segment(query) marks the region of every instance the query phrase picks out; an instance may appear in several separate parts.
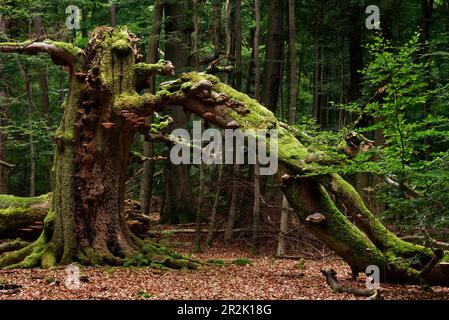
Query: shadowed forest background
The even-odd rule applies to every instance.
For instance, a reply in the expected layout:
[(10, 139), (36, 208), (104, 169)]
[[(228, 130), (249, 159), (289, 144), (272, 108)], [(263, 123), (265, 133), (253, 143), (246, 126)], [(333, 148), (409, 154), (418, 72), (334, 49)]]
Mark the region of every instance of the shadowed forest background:
[[(433, 250), (449, 248), (449, 107), (448, 103), (449, 55), (449, 1), (339, 1), (264, 0), (108, 1), (0, 1), (0, 42), (50, 39), (71, 43), (82, 49), (88, 47), (89, 35), (99, 26), (125, 26), (140, 39), (138, 49), (147, 63), (154, 64), (161, 59), (172, 61), (177, 75), (151, 75), (146, 92), (155, 92), (161, 83), (175, 78), (182, 72), (216, 70), (221, 81), (255, 99), (274, 113), (278, 120), (294, 128), (312, 154), (304, 162), (323, 164), (312, 173), (318, 175), (339, 174), (359, 192), (368, 208), (392, 231), (403, 239), (428, 246)], [(138, 133), (133, 140), (129, 164), (126, 169), (125, 212), (128, 225), (133, 232), (185, 252), (205, 255), (212, 263), (223, 264), (221, 258), (229, 255), (235, 266), (250, 264), (251, 259), (241, 257), (274, 256), (294, 270), (303, 270), (309, 258), (314, 268), (344, 268), (329, 257), (333, 254), (300, 223), (280, 189), (281, 182), (273, 177), (258, 176), (258, 165), (173, 165), (168, 158), (170, 144), (155, 140), (150, 141)], [(28, 221), (21, 222), (13, 233), (0, 218), (0, 238), (35, 241), (43, 229), (43, 218), (49, 207), (45, 195), (52, 191), (51, 171), (55, 146), (55, 133), (63, 115), (63, 107), (68, 95), (69, 80), (68, 67), (55, 65), (49, 56), (0, 53), (0, 194), (28, 197), (44, 196), (23, 201), (42, 203), (42, 211)], [(186, 108), (171, 106), (148, 117), (147, 121), (167, 133), (177, 128), (192, 129), (192, 121), (201, 119)], [(368, 30), (365, 25), (367, 6), (372, 4), (380, 8), (381, 30)], [(66, 28), (66, 8), (69, 4), (81, 8), (80, 30), (73, 31)], [(130, 264), (146, 265), (143, 257), (132, 257)], [(0, 209), (8, 210), (8, 201), (0, 197)], [(256, 260), (255, 265), (269, 262)]]

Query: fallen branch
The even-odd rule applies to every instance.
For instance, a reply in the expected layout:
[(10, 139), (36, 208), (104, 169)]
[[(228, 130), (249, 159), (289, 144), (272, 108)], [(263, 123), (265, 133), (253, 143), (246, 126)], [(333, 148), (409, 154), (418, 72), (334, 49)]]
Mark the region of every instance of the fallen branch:
[(9, 169), (13, 169), (17, 166), (14, 165), (1, 160), (0, 161), (0, 166), (7, 167)]
[(449, 243), (438, 241), (434, 239), (428, 239), (424, 236), (412, 235), (411, 236), (407, 236), (401, 237), (402, 240), (411, 242), (424, 244), (425, 243), (430, 241), (430, 245), (432, 245), (434, 247), (445, 250), (449, 250)]
[(14, 284), (10, 284), (5, 281), (4, 282), (1, 278), (0, 281), (0, 294), (12, 294), (17, 293), (22, 286), (20, 285)]
[(8, 242), (2, 243), (0, 245), (0, 256), (2, 253), (9, 252), (19, 250), (26, 247), (30, 243), (17, 238), (16, 240)]
[(369, 297), (369, 300), (381, 300), (382, 298), (380, 294), (377, 289), (369, 290), (371, 289), (361, 289), (357, 288), (347, 287), (340, 285), (337, 279), (337, 274), (335, 270), (331, 269), (327, 270), (321, 270), (321, 273), (326, 277), (326, 281), (333, 291), (339, 293), (348, 293), (352, 294), (356, 296), (362, 296)]

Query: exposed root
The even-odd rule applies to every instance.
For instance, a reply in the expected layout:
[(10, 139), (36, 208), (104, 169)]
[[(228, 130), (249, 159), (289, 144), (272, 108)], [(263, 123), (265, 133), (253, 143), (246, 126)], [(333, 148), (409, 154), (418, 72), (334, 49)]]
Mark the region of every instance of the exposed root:
[[(99, 266), (103, 265), (114, 266), (131, 266), (176, 269), (197, 269), (201, 263), (200, 261), (188, 258), (159, 245), (146, 242), (139, 239), (139, 249), (132, 252), (132, 254), (119, 256), (115, 255), (108, 250), (103, 248), (87, 248), (81, 251), (74, 257), (73, 262), (77, 262), (83, 265)], [(45, 269), (51, 268), (57, 265), (61, 265), (68, 264), (57, 260), (56, 250), (52, 242), (48, 243), (44, 240), (46, 236), (42, 235), (37, 241), (19, 250), (15, 251), (7, 252), (0, 256), (0, 267), (11, 269), (18, 268), (28, 268), (41, 267)]]

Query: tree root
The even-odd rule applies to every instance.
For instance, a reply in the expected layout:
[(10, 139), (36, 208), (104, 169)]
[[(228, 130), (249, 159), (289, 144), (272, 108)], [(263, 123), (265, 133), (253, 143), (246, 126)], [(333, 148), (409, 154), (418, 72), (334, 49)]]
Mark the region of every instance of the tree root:
[(380, 293), (377, 289), (363, 289), (348, 287), (340, 285), (337, 279), (337, 274), (335, 270), (331, 269), (329, 270), (321, 270), (321, 273), (326, 277), (326, 281), (333, 291), (339, 293), (348, 293), (352, 294), (356, 296), (361, 296), (368, 297), (368, 300), (381, 300), (383, 299)]
[[(201, 265), (200, 261), (183, 256), (157, 244), (150, 243), (140, 240), (138, 249), (127, 255), (117, 256), (106, 249), (96, 248), (87, 248), (77, 254), (73, 262), (77, 262), (82, 265), (101, 266), (99, 265), (150, 267), (172, 269), (188, 269), (192, 270), (196, 269)], [(58, 261), (56, 257), (56, 251), (52, 243), (45, 242), (45, 234), (42, 234), (40, 238), (35, 242), (16, 251), (6, 252), (0, 256), (0, 267), (11, 269), (18, 268), (28, 268), (41, 267), (45, 269), (51, 268), (59, 264), (62, 265), (67, 264), (62, 261)], [(16, 242), (22, 246), (24, 242)]]

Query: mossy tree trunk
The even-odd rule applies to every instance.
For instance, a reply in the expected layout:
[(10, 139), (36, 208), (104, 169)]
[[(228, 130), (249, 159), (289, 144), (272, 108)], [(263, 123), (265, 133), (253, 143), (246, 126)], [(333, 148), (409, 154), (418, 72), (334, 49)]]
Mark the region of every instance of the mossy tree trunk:
[(131, 256), (140, 249), (143, 243), (130, 232), (124, 218), (125, 172), (131, 145), (138, 126), (144, 123), (144, 118), (132, 116), (124, 110), (114, 109), (114, 101), (121, 95), (138, 96), (135, 89), (152, 73), (172, 74), (173, 66), (162, 61), (158, 64), (150, 65), (138, 62), (141, 58), (136, 49), (137, 38), (124, 28), (110, 28), (104, 27), (98, 29), (93, 33), (90, 43), (85, 51), (64, 43), (51, 42), (16, 44), (12, 43), (0, 44), (0, 51), (29, 53), (46, 52), (50, 54), (54, 62), (69, 67), (69, 92), (64, 107), (64, 116), (55, 136), (56, 146), (53, 170), (53, 183), (54, 189), (50, 210), (44, 222), (44, 229), (38, 240), (30, 246), (19, 251), (5, 254), (0, 259), (0, 266), (8, 265), (29, 267), (36, 266), (50, 267), (57, 263), (65, 264), (76, 261), (88, 264), (109, 264), (116, 265), (122, 263), (123, 258)]
[(169, 73), (173, 71), (171, 63), (162, 61), (154, 65), (137, 63), (139, 58), (135, 45), (135, 38), (123, 28), (99, 28), (94, 33), (88, 48), (84, 51), (59, 43), (0, 44), (0, 51), (33, 53), (48, 52), (54, 61), (70, 66), (70, 88), (64, 111), (64, 117), (56, 136), (57, 146), (54, 169), (54, 190), (51, 209), (44, 222), (44, 231), (35, 243), (18, 251), (0, 256), (0, 266), (50, 266), (56, 263), (68, 263), (74, 261), (97, 264), (117, 264), (140, 249), (142, 243), (132, 235), (125, 224), (123, 210), (124, 176), (130, 146), (134, 133), (138, 131), (150, 138), (154, 137), (145, 124), (145, 116), (168, 105), (180, 105), (221, 128), (235, 128), (236, 124), (242, 129), (277, 129), (279, 138), (268, 143), (278, 143), (279, 173), (286, 198), (302, 222), (320, 239), (348, 263), (355, 274), (364, 271), (367, 266), (376, 265), (381, 269), (381, 278), (387, 281), (449, 285), (449, 252), (438, 252), (425, 247), (402, 241), (389, 231), (371, 214), (353, 187), (336, 174), (324, 174), (317, 170), (326, 164), (325, 154), (310, 152), (299, 139), (300, 135), (288, 126), (278, 122), (274, 114), (254, 100), (219, 81), (217, 77), (208, 74), (195, 72), (183, 74), (176, 80), (163, 83), (156, 94), (138, 94), (135, 88), (141, 88), (141, 79), (154, 72)]
[[(274, 114), (249, 97), (222, 83), (216, 77), (206, 74), (191, 73), (182, 75), (180, 79), (167, 84), (161, 88), (174, 93), (181, 89), (188, 94), (182, 99), (182, 105), (196, 114), (222, 128), (235, 127), (236, 122), (242, 130), (253, 129), (278, 129), (278, 140), (269, 143), (278, 143), (278, 155), (280, 167), (278, 173), (285, 196), (299, 218), (309, 230), (347, 262), (355, 275), (366, 270), (369, 265), (377, 265), (381, 272), (380, 276), (384, 281), (449, 285), (449, 252), (438, 252), (422, 246), (409, 243), (402, 240), (385, 228), (366, 207), (361, 198), (354, 188), (337, 174), (323, 174), (320, 168), (330, 161), (323, 152), (311, 152), (300, 140), (302, 135), (287, 125), (278, 122)], [(352, 150), (345, 150), (348, 154), (352, 154)], [(321, 219), (314, 219), (317, 214)]]

